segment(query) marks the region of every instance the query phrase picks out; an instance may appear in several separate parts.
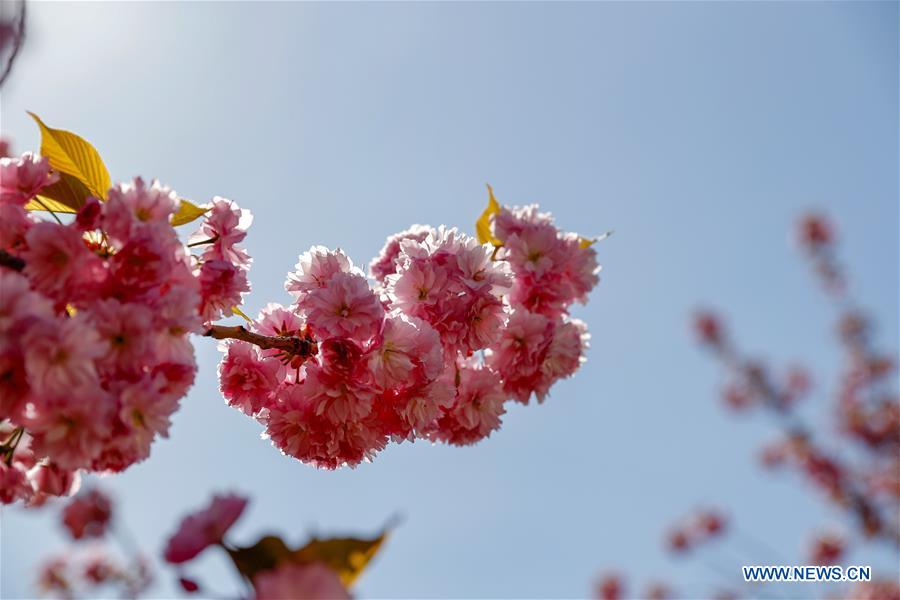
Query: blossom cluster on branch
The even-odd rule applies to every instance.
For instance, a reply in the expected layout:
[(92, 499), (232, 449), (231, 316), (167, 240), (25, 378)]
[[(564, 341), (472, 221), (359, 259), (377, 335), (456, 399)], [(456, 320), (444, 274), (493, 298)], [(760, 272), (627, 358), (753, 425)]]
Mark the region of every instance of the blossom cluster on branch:
[(117, 472), (148, 457), (154, 439), (167, 436), (171, 417), (194, 380), (196, 365), (189, 334), (204, 332), (210, 322), (230, 313), (249, 289), (247, 277), (249, 258), (236, 244), (243, 238), (250, 215), (228, 200), (216, 198), (205, 208), (202, 226), (194, 237), (204, 250), (198, 257), (179, 239), (171, 221), (181, 202), (171, 189), (139, 179), (107, 189), (103, 201), (88, 196), (69, 222), (40, 220), (27, 206), (61, 180), (46, 159), (26, 152), (21, 158), (0, 158), (0, 248), (6, 260), (0, 270), (0, 431), (3, 435), (0, 450), (0, 500), (38, 502), (43, 495), (62, 495), (74, 489), (78, 470)]
[(252, 331), (269, 336), (294, 336), (308, 341), (301, 351), (262, 349), (242, 340), (226, 340), (220, 371), (221, 390), (230, 404), (265, 425), (265, 434), (282, 452), (319, 467), (353, 466), (372, 457), (389, 442), (421, 438), (458, 445), (475, 443), (500, 427), (505, 402), (511, 400), (527, 404), (532, 395), (542, 402), (555, 382), (574, 373), (583, 361), (588, 338), (585, 325), (567, 314), (571, 303), (585, 300), (598, 280), (595, 250), (578, 235), (559, 231), (548, 214), (529, 208), (499, 208), (490, 223), (495, 244), (484, 244), (454, 229), (417, 226), (391, 237), (369, 267), (374, 286), (342, 251), (315, 246), (301, 256), (284, 287), (295, 298), (292, 305), (269, 304), (251, 325)]
[[(302, 256), (285, 284), (294, 301), (288, 305), (268, 304), (253, 321), (237, 308), (249, 290), (250, 258), (242, 246), (252, 215), (224, 197), (198, 207), (154, 180), (114, 185), (96, 149), (77, 135), (49, 127), (32, 114), (42, 133), (41, 153), (0, 158), (0, 501), (40, 504), (47, 495), (67, 495), (77, 489), (79, 471), (118, 472), (148, 457), (155, 438), (168, 436), (171, 417), (194, 380), (196, 368), (190, 333), (222, 340), (220, 387), (227, 403), (264, 424), (265, 434), (282, 452), (319, 467), (332, 469), (370, 459), (390, 441), (425, 439), (457, 445), (473, 444), (499, 428), (506, 401), (543, 401), (554, 383), (573, 374), (583, 362), (588, 338), (586, 325), (568, 314), (573, 302), (586, 302), (600, 271), (592, 241), (560, 230), (536, 205), (520, 208), (500, 207), (490, 190), (488, 207), (477, 223), (478, 240), (451, 228), (418, 226), (389, 238), (367, 275), (340, 250), (314, 246)], [(200, 218), (200, 228), (184, 243), (174, 228)], [(247, 327), (214, 323), (236, 312), (250, 322)]]

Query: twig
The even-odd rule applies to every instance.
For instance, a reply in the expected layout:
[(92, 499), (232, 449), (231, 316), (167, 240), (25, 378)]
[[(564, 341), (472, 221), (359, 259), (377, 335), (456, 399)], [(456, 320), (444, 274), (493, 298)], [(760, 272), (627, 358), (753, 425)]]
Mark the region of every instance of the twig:
[(251, 343), (263, 349), (276, 349), (294, 356), (308, 356), (314, 352), (313, 343), (310, 339), (296, 336), (266, 336), (249, 331), (243, 326), (233, 326), (211, 325), (204, 335), (218, 340), (234, 339)]
[(13, 64), (15, 61), (24, 42), (25, 36), (26, 4), (26, 0), (21, 0), (14, 42), (13, 49), (5, 65), (2, 74), (0, 74), (0, 87), (5, 82), (11, 72)]

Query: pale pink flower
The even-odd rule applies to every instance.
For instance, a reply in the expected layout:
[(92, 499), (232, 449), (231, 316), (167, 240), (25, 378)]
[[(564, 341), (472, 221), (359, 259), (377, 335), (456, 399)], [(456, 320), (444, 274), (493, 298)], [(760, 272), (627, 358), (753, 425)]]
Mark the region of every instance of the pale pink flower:
[(62, 515), (63, 524), (75, 540), (87, 537), (103, 537), (112, 517), (112, 502), (106, 494), (95, 488), (79, 495), (70, 500), (63, 510)]
[(385, 320), (381, 333), (376, 339), (376, 344), (368, 354), (368, 363), (377, 384), (383, 387), (403, 386), (435, 380), (440, 374), (443, 367), (443, 355), (438, 334), (429, 324), (422, 320), (399, 313), (391, 313)]
[(500, 418), (505, 412), (503, 405), (507, 397), (498, 373), (484, 366), (476, 365), (470, 361), (459, 366), (456, 377), (458, 383), (455, 399), (439, 420), (431, 435), (434, 439), (457, 445), (471, 444), (489, 436), (492, 431), (499, 429), (501, 422)]
[(494, 217), (493, 223), (494, 235), (502, 241), (515, 234), (521, 233), (526, 227), (538, 227), (553, 224), (551, 213), (540, 213), (537, 203), (523, 207), (513, 207), (503, 206), (500, 211)]
[(338, 372), (330, 372), (320, 368), (308, 368), (306, 380), (301, 386), (307, 402), (316, 416), (320, 416), (335, 424), (361, 420), (371, 412), (375, 394), (372, 388), (347, 378), (348, 373)]
[(249, 416), (254, 416), (267, 405), (269, 399), (277, 388), (281, 380), (279, 372), (282, 367), (276, 359), (261, 359), (257, 346), (241, 341), (231, 341), (225, 345), (225, 354), (219, 366), (220, 389), (229, 404)]
[(316, 289), (324, 287), (333, 276), (339, 273), (349, 273), (363, 276), (362, 272), (357, 268), (341, 249), (331, 250), (323, 246), (312, 246), (309, 251), (300, 255), (294, 272), (290, 273), (285, 284), (285, 289), (299, 299), (306, 293)]
[(233, 314), (233, 308), (242, 304), (243, 294), (250, 291), (250, 287), (245, 270), (226, 261), (220, 260), (211, 260), (203, 263), (200, 270), (201, 302), (200, 313), (205, 322), (211, 322), (221, 317)]
[(104, 209), (103, 227), (105, 231), (116, 240), (123, 241), (135, 235), (135, 230), (146, 224), (162, 224), (167, 225), (179, 202), (178, 197), (170, 188), (163, 186), (154, 179), (149, 187), (139, 176), (131, 184), (125, 183), (114, 186), (109, 190)]
[[(253, 331), (267, 336), (290, 336), (303, 337), (305, 333), (305, 319), (292, 310), (276, 303), (269, 303), (261, 310), (257, 319), (252, 325)], [(277, 349), (265, 349), (260, 352), (263, 357), (278, 357), (282, 352)]]
[(209, 546), (221, 543), (226, 533), (242, 514), (248, 502), (248, 499), (232, 494), (226, 495), (215, 495), (208, 506), (187, 516), (181, 521), (178, 531), (169, 539), (164, 554), (165, 561), (175, 564), (185, 562), (192, 559)]
[(82, 296), (89, 291), (89, 287), (102, 280), (103, 264), (99, 257), (88, 250), (82, 238), (82, 234), (77, 228), (46, 222), (40, 222), (32, 226), (26, 233), (27, 249), (22, 252), (22, 257), (26, 263), (24, 272), (35, 288), (56, 300), (68, 301), (71, 297)]
[(294, 563), (284, 563), (272, 569), (260, 572), (254, 577), (253, 582), (256, 600), (347, 600), (351, 597), (342, 584), (336, 572), (321, 562), (300, 564)]
[(506, 392), (520, 402), (527, 403), (532, 392), (536, 391), (543, 378), (541, 367), (553, 337), (554, 322), (539, 313), (532, 313), (519, 306), (513, 310), (506, 328), (504, 329), (498, 342), (492, 346), (487, 357), (487, 364), (499, 373), (503, 380)]
[(388, 238), (378, 257), (372, 260), (369, 268), (370, 276), (379, 282), (383, 282), (387, 276), (395, 273), (397, 267), (396, 263), (401, 251), (401, 241), (408, 239), (418, 241), (422, 241), (430, 234), (434, 233), (435, 230), (429, 226), (415, 224), (408, 230), (398, 233)]
[(45, 320), (35, 324), (23, 337), (23, 345), (25, 349), (25, 366), (31, 387), (39, 394), (74, 394), (81, 388), (88, 387), (98, 384), (97, 373), (94, 361), (107, 351), (106, 345), (100, 338), (96, 331), (86, 320), (83, 313), (78, 313), (74, 317), (55, 320)]
[(362, 342), (371, 338), (380, 330), (384, 314), (383, 306), (362, 275), (340, 272), (331, 276), (323, 287), (314, 289), (298, 298), (297, 306), (303, 313), (317, 335), (341, 337), (349, 337)]
[(222, 260), (241, 266), (248, 266), (251, 260), (245, 250), (236, 245), (245, 238), (247, 230), (252, 222), (252, 213), (248, 210), (239, 208), (233, 201), (216, 196), (207, 207), (208, 211), (199, 230), (190, 236), (189, 243), (194, 244), (212, 241), (204, 245), (203, 256), (204, 260)]
[(23, 205), (40, 192), (42, 188), (55, 183), (58, 179), (58, 175), (51, 172), (49, 161), (30, 152), (26, 152), (19, 158), (0, 158), (0, 204), (8, 204)]
[(571, 319), (556, 326), (550, 346), (541, 366), (543, 373), (554, 380), (571, 376), (585, 361), (584, 353), (588, 346), (590, 336), (587, 332), (587, 327), (585, 323), (577, 319)]

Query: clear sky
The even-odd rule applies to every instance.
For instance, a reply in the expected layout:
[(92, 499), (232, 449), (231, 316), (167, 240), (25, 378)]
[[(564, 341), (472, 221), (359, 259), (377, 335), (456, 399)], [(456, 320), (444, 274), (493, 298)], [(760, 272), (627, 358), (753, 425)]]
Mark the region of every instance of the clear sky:
[[(182, 514), (221, 489), (252, 494), (252, 504), (234, 532), (237, 543), (273, 529), (298, 542), (309, 532), (370, 534), (397, 513), (405, 519), (355, 590), (362, 597), (574, 597), (588, 595), (597, 572), (618, 567), (640, 579), (670, 578), (691, 596), (737, 580), (740, 562), (774, 562), (774, 557), (729, 544), (692, 561), (670, 560), (660, 543), (667, 525), (702, 504), (726, 507), (740, 529), (800, 563), (811, 529), (841, 521), (796, 475), (767, 475), (755, 465), (756, 450), (776, 433), (765, 418), (732, 418), (718, 405), (719, 372), (692, 340), (687, 321), (694, 306), (709, 305), (726, 309), (738, 339), (751, 352), (775, 361), (802, 361), (820, 377), (805, 414), (826, 425), (840, 358), (832, 336), (832, 313), (788, 236), (795, 218), (809, 208), (823, 209), (840, 224), (841, 251), (860, 299), (879, 317), (881, 347), (898, 352), (898, 3), (485, 3), (447, 4), (145, 3), (32, 3), (27, 46), (2, 96), (2, 128), (20, 151), (38, 147), (38, 134), (25, 109), (93, 141), (116, 179), (156, 177), (198, 203), (217, 195), (231, 197), (256, 214), (246, 245), (254, 258), (247, 312), (288, 298), (281, 287), (298, 254), (314, 243), (341, 247), (365, 265), (388, 235), (416, 223), (455, 225), (472, 233), (490, 181), (502, 203), (542, 203), (563, 227), (588, 235), (616, 229), (598, 248), (603, 276), (588, 305), (575, 310), (594, 334), (588, 362), (575, 377), (556, 386), (545, 405), (511, 406), (501, 430), (477, 446), (460, 449), (421, 443), (390, 446), (374, 463), (336, 472), (317, 471), (279, 453), (259, 437), (260, 426), (225, 405), (216, 388), (216, 344), (203, 338), (194, 342), (201, 373), (174, 420), (170, 439), (156, 443), (151, 459), (101, 483), (116, 495), (122, 515), (143, 547), (157, 556)], [(65, 545), (53, 509), (31, 513), (7, 508), (2, 512), (2, 597), (31, 597), (35, 562)], [(223, 557), (210, 552), (191, 572), (215, 589), (232, 592)], [(888, 576), (896, 556), (850, 556)], [(153, 594), (171, 597), (173, 582), (163, 575)], [(727, 578), (703, 562), (735, 570)]]

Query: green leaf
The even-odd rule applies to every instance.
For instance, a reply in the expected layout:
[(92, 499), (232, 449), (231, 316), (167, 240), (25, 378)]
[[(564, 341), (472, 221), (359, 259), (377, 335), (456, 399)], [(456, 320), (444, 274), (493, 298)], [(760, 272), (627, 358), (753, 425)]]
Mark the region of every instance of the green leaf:
[(171, 219), (171, 223), (173, 227), (183, 225), (191, 222), (203, 216), (209, 209), (200, 207), (185, 199), (180, 199), (179, 207)]
[[(48, 127), (35, 113), (28, 113), (37, 123), (41, 131), (41, 155), (47, 158), (52, 168), (62, 175), (68, 175), (79, 181), (90, 194), (102, 200), (106, 198), (111, 183), (108, 171), (96, 149), (88, 142), (74, 133)], [(82, 205), (87, 196), (82, 196), (80, 200)], [(67, 204), (73, 208), (78, 208), (74, 205)]]
[(323, 562), (337, 572), (345, 587), (349, 587), (359, 576), (381, 547), (387, 536), (387, 532), (383, 532), (375, 538), (371, 539), (345, 538), (336, 538), (321, 540), (314, 538), (303, 547), (293, 553), (294, 559), (300, 562)]
[(491, 217), (500, 211), (500, 206), (495, 197), (491, 186), (488, 183), (487, 187), (489, 194), (488, 205), (479, 218), (476, 223), (476, 231), (477, 237), (480, 243), (490, 243), (495, 246), (501, 246), (502, 244), (493, 234), (491, 226)]

